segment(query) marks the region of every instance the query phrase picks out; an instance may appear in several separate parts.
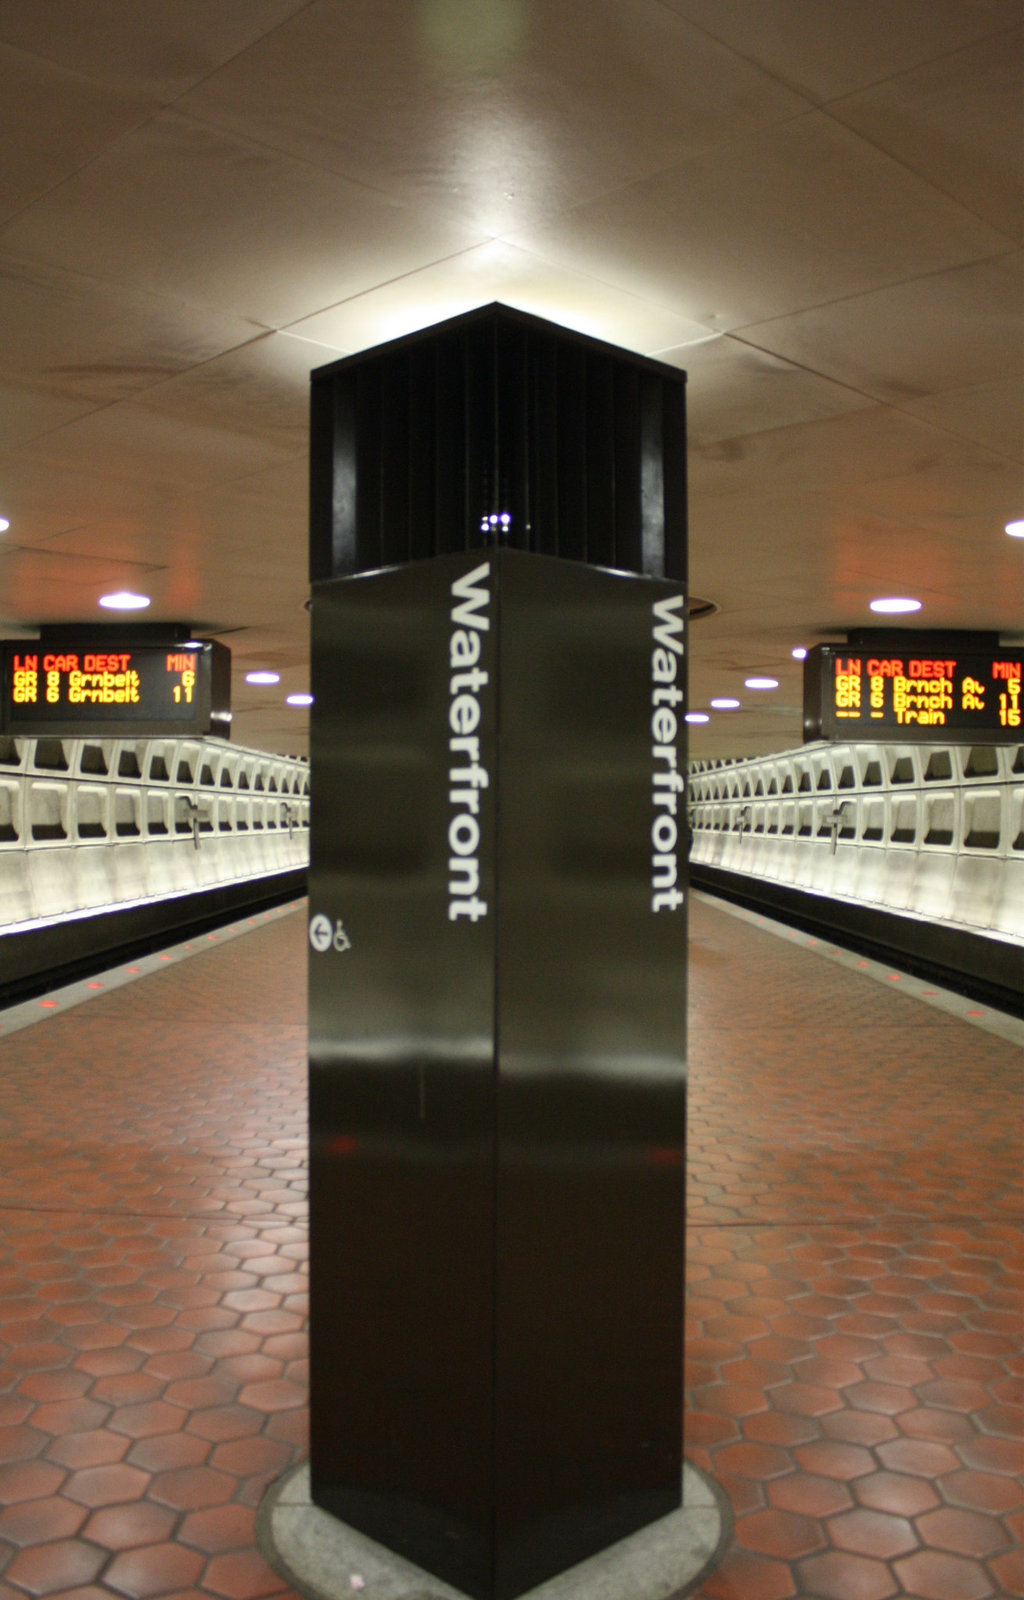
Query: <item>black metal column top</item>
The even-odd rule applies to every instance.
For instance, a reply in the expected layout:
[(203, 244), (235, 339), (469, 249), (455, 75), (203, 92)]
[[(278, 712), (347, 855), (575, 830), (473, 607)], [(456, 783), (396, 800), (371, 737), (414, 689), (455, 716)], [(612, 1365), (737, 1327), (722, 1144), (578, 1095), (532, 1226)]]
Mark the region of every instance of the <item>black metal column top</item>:
[(312, 374), (310, 582), (398, 565), (448, 552), (501, 545), (644, 575), (686, 581), (685, 373), (672, 367), (495, 304), (319, 369)]

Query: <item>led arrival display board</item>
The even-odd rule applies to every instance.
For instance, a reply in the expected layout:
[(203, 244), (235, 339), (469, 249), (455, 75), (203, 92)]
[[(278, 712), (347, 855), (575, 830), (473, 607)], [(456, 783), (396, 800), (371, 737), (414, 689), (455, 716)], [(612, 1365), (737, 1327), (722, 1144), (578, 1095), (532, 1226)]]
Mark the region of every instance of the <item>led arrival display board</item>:
[(230, 729), (230, 651), (218, 642), (131, 642), (84, 629), (79, 634), (62, 629), (58, 638), (3, 643), (0, 661), (2, 684), (0, 726), (8, 735), (74, 735), (91, 733), (115, 736), (213, 733), (226, 737)]
[(893, 742), (922, 742), (1007, 743), (1020, 741), (1024, 724), (1024, 695), (1021, 688), (1024, 651), (995, 644), (986, 649), (959, 646), (956, 639), (911, 638), (898, 642), (817, 646), (806, 656), (804, 676), (804, 741), (869, 739)]

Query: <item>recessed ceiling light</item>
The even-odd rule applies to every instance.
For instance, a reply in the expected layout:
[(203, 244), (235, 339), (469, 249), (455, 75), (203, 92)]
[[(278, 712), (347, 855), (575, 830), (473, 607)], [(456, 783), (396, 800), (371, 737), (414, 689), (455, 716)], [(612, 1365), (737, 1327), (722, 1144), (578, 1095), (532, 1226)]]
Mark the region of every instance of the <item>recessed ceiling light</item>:
[(779, 681), (773, 677), (765, 676), (754, 676), (745, 679), (745, 686), (751, 689), (760, 690), (771, 690), (779, 687)]
[(807, 648), (802, 646), (797, 646), (792, 648), (791, 652), (791, 656), (795, 659), (799, 661), (806, 659), (808, 652)]
[(7, 531), (9, 529), (10, 525), (9, 519), (0, 516), (0, 533)]
[(267, 670), (258, 670), (245, 673), (245, 683), (257, 685), (273, 685), (280, 682), (280, 674), (276, 672)]
[(870, 609), (877, 613), (894, 614), (916, 612), (922, 608), (922, 602), (912, 598), (904, 597), (884, 597), (875, 599), (870, 602)]
[[(1005, 526), (1005, 531), (1009, 536), (1017, 538), (1024, 538), (1024, 519), (1018, 519), (1008, 522)], [(5, 522), (2, 526), (6, 526)]]
[(312, 705), (314, 697), (311, 694), (305, 693), (294, 693), (286, 696), (286, 704), (293, 706), (302, 707)]
[(687, 723), (693, 723), (700, 724), (709, 722), (710, 718), (708, 714), (704, 712), (689, 712), (685, 714), (684, 719)]
[(117, 610), (135, 610), (147, 608), (151, 603), (151, 597), (127, 591), (118, 591), (100, 597), (98, 603), (101, 607)]
[(712, 708), (721, 710), (739, 708), (741, 703), (738, 699), (730, 697), (720, 697), (711, 699), (709, 703)]

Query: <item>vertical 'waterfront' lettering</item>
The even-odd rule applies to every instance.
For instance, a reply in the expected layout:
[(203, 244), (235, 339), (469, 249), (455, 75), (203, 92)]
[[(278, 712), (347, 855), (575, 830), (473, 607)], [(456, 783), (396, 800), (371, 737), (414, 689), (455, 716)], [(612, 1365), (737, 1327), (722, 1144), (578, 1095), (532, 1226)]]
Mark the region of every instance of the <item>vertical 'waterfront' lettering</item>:
[(480, 667), (481, 635), (491, 627), (487, 609), (490, 603), (490, 561), (452, 581), (451, 632), (449, 644), (450, 688), (448, 747), (452, 764), (449, 770), (449, 803), (452, 808), (448, 829), (448, 918), (453, 921), (465, 916), (475, 923), (488, 914), (488, 903), (480, 898), (480, 839), (481, 792), (489, 786), (489, 774), (480, 761), (480, 693), (489, 683), (489, 673)]
[(651, 911), (676, 910), (684, 904), (684, 892), (677, 887), (679, 874), (679, 798), (685, 791), (685, 777), (679, 769), (677, 741), (680, 720), (676, 709), (683, 701), (683, 691), (677, 684), (679, 662), (683, 652), (682, 594), (653, 602), (652, 638), (655, 644), (651, 659), (652, 804), (654, 816), (651, 828), (652, 857), (651, 888)]

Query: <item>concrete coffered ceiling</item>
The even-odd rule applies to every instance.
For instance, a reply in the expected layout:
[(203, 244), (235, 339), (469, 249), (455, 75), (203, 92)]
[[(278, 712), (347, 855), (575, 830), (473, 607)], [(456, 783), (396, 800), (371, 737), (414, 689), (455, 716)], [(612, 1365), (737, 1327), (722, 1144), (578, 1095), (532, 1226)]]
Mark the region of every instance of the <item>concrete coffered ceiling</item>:
[[(800, 743), (800, 669), (790, 650), (871, 622), (871, 597), (906, 593), (924, 602), (917, 626), (996, 629), (1018, 639), (1024, 629), (1024, 542), (1006, 537), (1003, 524), (1024, 515), (1022, 0), (0, 0), (0, 516), (0, 636), (25, 637), (40, 621), (94, 620), (99, 594), (123, 586), (153, 595), (148, 619), (183, 619), (233, 648), (236, 740), (293, 753), (306, 749), (306, 713), (285, 706), (284, 693), (308, 687), (306, 547), (307, 374), (329, 360), (496, 299), (683, 367), (689, 372), (692, 591), (718, 608), (693, 626), (692, 706), (734, 694), (743, 705), (691, 731), (694, 754), (754, 754)], [(276, 689), (246, 687), (243, 673), (262, 666), (282, 673)], [(745, 690), (751, 672), (778, 677), (778, 691)]]

